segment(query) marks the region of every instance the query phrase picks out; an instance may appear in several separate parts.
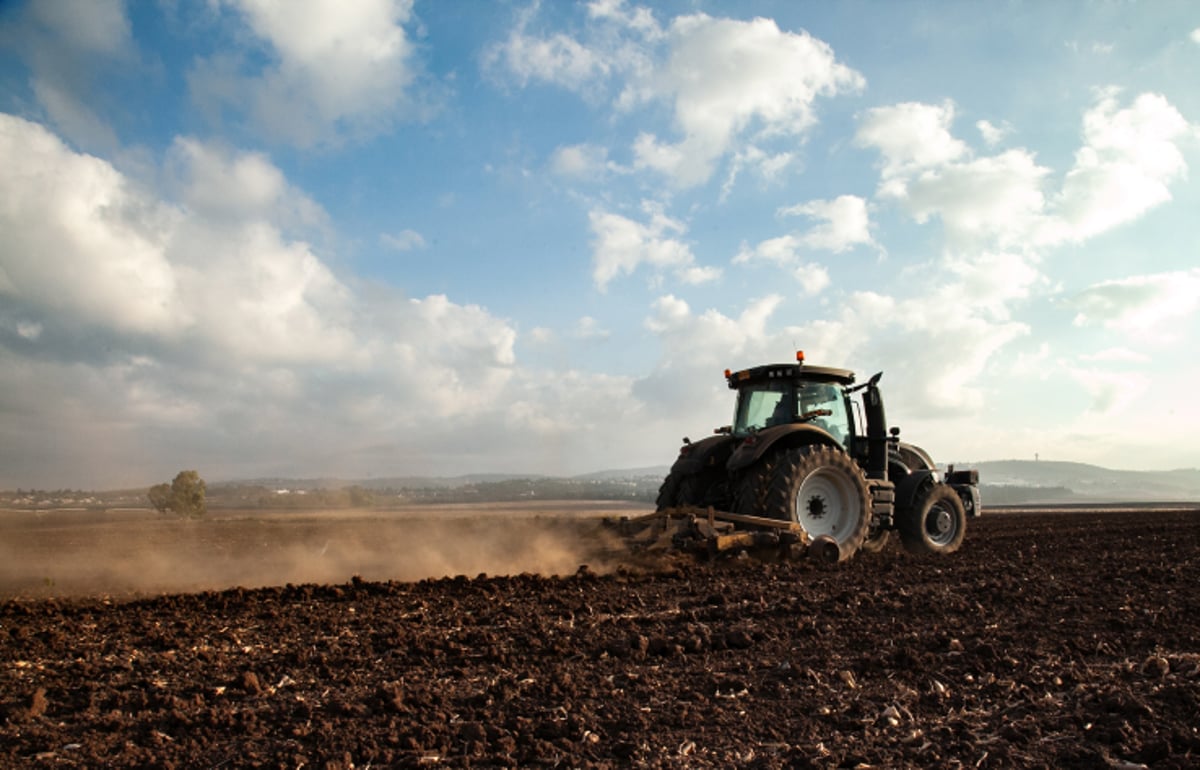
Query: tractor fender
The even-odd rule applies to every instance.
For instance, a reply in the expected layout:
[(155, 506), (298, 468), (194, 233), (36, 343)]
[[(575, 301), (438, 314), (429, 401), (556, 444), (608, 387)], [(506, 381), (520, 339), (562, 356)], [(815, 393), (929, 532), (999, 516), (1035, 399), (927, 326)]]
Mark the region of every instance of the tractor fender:
[(972, 484), (950, 483), (949, 485), (956, 491), (962, 501), (966, 513), (969, 518), (973, 518), (981, 515), (982, 511), (980, 491), (977, 485)]
[(776, 449), (785, 450), (813, 444), (825, 444), (841, 448), (843, 447), (830, 433), (816, 426), (802, 423), (775, 426), (763, 429), (745, 438), (732, 453), (727, 462), (726, 467), (728, 471), (733, 472), (752, 465), (767, 453)]
[(934, 470), (936, 467), (929, 453), (919, 446), (899, 440), (896, 444), (896, 452), (907, 467), (914, 469), (920, 468)]
[(680, 477), (693, 475), (709, 468), (719, 468), (723, 466), (732, 452), (737, 439), (729, 435), (714, 435), (696, 442), (686, 443), (681, 447), (679, 455), (671, 468), (671, 473)]
[(920, 491), (926, 486), (937, 482), (934, 469), (916, 469), (901, 478), (895, 480), (895, 505), (897, 510), (902, 510), (913, 506)]

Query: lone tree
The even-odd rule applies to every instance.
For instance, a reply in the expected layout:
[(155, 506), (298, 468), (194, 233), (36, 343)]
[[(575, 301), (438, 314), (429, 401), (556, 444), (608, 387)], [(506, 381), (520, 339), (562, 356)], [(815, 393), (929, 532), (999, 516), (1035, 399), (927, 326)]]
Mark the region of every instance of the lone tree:
[(180, 471), (170, 485), (164, 483), (155, 485), (148, 490), (148, 497), (151, 504), (160, 513), (172, 512), (189, 517), (199, 517), (207, 513), (206, 492), (206, 484), (195, 470)]

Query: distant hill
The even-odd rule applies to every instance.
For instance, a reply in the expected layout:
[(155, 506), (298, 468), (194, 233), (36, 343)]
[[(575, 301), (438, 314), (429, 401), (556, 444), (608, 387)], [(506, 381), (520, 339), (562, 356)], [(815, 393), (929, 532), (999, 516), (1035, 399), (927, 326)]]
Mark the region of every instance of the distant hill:
[(979, 469), (981, 489), (985, 504), (1071, 502), (1200, 502), (1200, 469), (1181, 469), (1161, 471), (1139, 471), (1115, 470), (1082, 463), (1070, 462), (1006, 460), (957, 464), (961, 468)]
[[(1137, 471), (1115, 470), (1077, 462), (1005, 460), (955, 464), (959, 468), (979, 469), (984, 504), (1155, 502), (1200, 502), (1200, 470)], [(450, 477), (416, 476), (381, 477), (365, 479), (259, 479), (236, 482), (241, 485), (255, 485), (273, 489), (301, 490), (359, 488), (370, 490), (455, 490), (473, 488), (477, 494), (512, 490), (514, 482), (529, 482), (521, 487), (543, 494), (566, 494), (572, 497), (587, 492), (598, 494), (612, 493), (609, 485), (628, 484), (655, 489), (670, 469), (664, 465), (599, 471), (568, 477), (558, 477), (535, 474), (469, 474)], [(623, 488), (616, 493), (623, 497), (626, 493)], [(220, 488), (221, 483), (209, 485)]]

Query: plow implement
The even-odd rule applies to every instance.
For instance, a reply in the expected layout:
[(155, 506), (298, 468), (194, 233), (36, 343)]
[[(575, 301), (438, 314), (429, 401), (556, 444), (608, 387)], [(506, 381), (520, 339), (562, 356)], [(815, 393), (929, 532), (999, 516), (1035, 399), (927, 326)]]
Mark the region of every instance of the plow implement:
[(683, 553), (705, 558), (713, 558), (745, 554), (765, 560), (795, 559), (808, 557), (832, 564), (841, 559), (839, 544), (830, 536), (819, 536), (808, 543), (806, 534), (798, 523), (716, 510), (712, 507), (678, 506), (663, 509), (637, 517), (623, 517), (608, 522), (633, 554), (649, 556), (674, 553)]

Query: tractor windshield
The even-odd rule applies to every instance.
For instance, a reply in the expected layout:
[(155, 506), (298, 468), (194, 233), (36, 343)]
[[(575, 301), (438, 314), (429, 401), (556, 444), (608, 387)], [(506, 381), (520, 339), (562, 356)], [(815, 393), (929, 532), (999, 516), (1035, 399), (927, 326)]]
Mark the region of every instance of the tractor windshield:
[(845, 445), (852, 431), (846, 405), (846, 398), (842, 388), (836, 384), (824, 382), (791, 382), (784, 380), (751, 383), (740, 388), (733, 430), (734, 435), (743, 436), (767, 427), (794, 422), (808, 423), (826, 430), (841, 444)]

